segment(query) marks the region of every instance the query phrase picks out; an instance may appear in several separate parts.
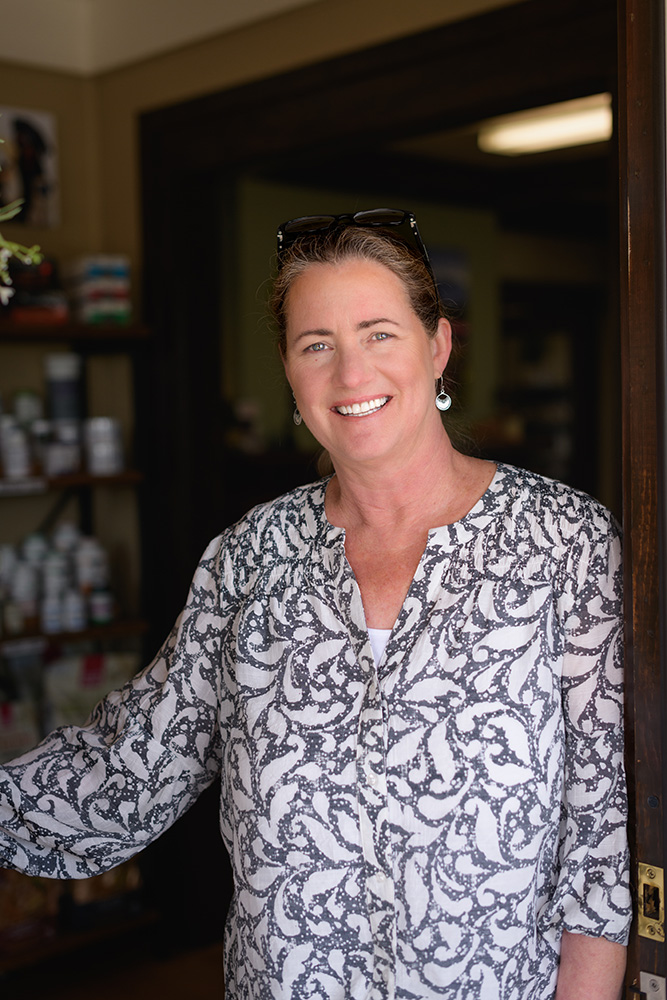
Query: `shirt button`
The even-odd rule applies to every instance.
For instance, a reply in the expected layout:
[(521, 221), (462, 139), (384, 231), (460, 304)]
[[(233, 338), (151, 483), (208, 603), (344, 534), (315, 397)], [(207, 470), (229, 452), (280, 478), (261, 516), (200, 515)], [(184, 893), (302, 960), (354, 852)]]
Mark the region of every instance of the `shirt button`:
[(379, 871), (376, 876), (378, 881), (380, 882), (384, 882), (385, 881), (387, 877), (384, 872), (380, 871)]
[(378, 781), (377, 775), (373, 773), (371, 773), (368, 778), (368, 783), (372, 786), (376, 786)]

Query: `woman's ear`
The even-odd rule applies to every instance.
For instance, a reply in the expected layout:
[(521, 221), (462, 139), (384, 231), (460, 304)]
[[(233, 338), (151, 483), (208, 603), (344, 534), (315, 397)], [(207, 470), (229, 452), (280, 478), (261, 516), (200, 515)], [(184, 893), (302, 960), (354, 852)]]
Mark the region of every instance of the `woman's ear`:
[(451, 353), (452, 345), (452, 331), (450, 321), (444, 318), (440, 318), (435, 336), (431, 338), (434, 369), (434, 378), (439, 378), (446, 367)]

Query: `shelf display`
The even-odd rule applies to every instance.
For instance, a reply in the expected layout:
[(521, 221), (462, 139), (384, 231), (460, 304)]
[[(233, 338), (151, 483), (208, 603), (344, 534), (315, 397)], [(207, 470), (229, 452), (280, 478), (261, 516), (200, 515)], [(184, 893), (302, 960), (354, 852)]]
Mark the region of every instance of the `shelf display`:
[[(55, 725), (81, 724), (102, 695), (127, 681), (142, 664), (141, 641), (148, 624), (136, 614), (128, 616), (116, 594), (128, 559), (121, 558), (116, 567), (102, 535), (112, 526), (104, 516), (105, 510), (132, 503), (131, 492), (143, 482), (141, 472), (127, 464), (132, 455), (127, 407), (115, 413), (116, 393), (106, 392), (108, 411), (92, 408), (90, 365), (94, 363), (106, 381), (107, 365), (129, 362), (132, 383), (138, 352), (149, 334), (140, 326), (19, 323), (0, 320), (0, 349), (30, 348), (32, 378), (27, 388), (0, 384), (0, 503), (12, 516), (4, 517), (0, 538), (0, 763), (30, 748)], [(103, 936), (149, 918), (142, 905), (139, 867), (131, 863), (104, 877), (84, 880), (77, 887), (0, 870), (0, 974), (56, 953), (80, 947), (93, 935)], [(34, 525), (16, 529), (33, 515)]]

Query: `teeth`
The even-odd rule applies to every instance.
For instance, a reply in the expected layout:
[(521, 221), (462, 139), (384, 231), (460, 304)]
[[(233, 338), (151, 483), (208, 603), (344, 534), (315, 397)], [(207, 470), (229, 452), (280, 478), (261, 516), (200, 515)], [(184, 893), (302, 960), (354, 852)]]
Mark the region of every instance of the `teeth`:
[(375, 412), (385, 405), (389, 398), (387, 395), (379, 398), (359, 403), (354, 403), (350, 405), (336, 407), (337, 412), (343, 415), (366, 415)]

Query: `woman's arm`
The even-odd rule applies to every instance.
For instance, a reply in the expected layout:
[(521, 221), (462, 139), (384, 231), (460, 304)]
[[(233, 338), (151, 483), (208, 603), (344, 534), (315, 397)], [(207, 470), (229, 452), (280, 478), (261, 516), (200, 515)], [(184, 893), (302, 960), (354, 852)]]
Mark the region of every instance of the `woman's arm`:
[[(541, 915), (542, 925), (567, 930), (563, 954), (565, 976), (573, 940), (573, 960), (582, 949), (581, 966), (588, 962), (588, 948), (593, 962), (601, 949), (627, 943), (632, 913), (629, 885), (630, 866), (627, 839), (627, 800), (623, 762), (623, 670), (622, 569), (620, 541), (615, 525), (602, 511), (592, 508), (589, 517), (580, 516), (581, 531), (569, 554), (561, 604), (564, 646), (561, 686), (565, 742), (562, 821), (558, 854), (558, 879), (549, 909)], [(576, 985), (574, 975), (565, 979), (569, 989), (558, 997), (565, 1000)], [(594, 997), (603, 996), (595, 987)], [(585, 991), (570, 996), (586, 996)]]
[(113, 692), (100, 702), (85, 725), (57, 729), (36, 748), (0, 768), (0, 865), (30, 874), (56, 878), (79, 878), (98, 874), (130, 858), (168, 828), (192, 803), (219, 772), (221, 754), (220, 711), (220, 642), (224, 623), (220, 597), (219, 540), (215, 540), (205, 553), (196, 572), (185, 609), (154, 662), (120, 691)]
[(601, 937), (595, 938), (565, 931), (562, 938), (560, 963), (555, 1000), (589, 1000), (594, 997), (598, 1000), (620, 1000), (626, 964), (626, 948)]

